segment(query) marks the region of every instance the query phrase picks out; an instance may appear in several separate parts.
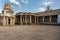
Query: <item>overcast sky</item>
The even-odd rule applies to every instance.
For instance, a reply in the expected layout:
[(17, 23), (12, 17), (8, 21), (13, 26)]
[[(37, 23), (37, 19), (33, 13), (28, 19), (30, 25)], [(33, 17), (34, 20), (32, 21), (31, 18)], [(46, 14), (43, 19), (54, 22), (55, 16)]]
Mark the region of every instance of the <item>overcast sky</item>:
[(6, 3), (10, 3), (12, 8), (15, 13), (23, 11), (21, 12), (40, 12), (45, 11), (47, 6), (50, 5), (51, 7), (51, 9), (60, 9), (60, 0), (0, 0), (0, 13), (2, 11), (4, 6)]

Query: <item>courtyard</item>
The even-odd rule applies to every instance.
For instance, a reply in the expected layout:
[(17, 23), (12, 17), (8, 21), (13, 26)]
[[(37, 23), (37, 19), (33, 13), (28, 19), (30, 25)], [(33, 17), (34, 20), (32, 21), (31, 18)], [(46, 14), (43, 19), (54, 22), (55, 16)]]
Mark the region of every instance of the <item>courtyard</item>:
[(48, 25), (16, 25), (14, 26), (0, 26), (0, 40), (60, 40), (60, 26), (56, 26)]

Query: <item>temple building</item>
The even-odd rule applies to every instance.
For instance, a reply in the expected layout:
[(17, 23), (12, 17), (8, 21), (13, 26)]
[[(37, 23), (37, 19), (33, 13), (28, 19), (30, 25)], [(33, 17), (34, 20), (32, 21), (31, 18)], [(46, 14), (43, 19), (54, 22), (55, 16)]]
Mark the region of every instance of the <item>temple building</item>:
[(0, 25), (15, 25), (15, 18), (13, 10), (11, 9), (11, 5), (9, 4), (5, 4), (4, 8), (0, 16)]
[(8, 25), (34, 25), (38, 24), (36, 25), (45, 24), (60, 24), (60, 9), (53, 10), (49, 7), (51, 6), (47, 6), (47, 7), (46, 11), (42, 12), (33, 13), (29, 12), (30, 13), (24, 12), (19, 12), (15, 14), (17, 15), (14, 15), (14, 11), (12, 9), (10, 4), (8, 3), (4, 5), (4, 9), (3, 10), (1, 14), (0, 12), (0, 25), (5, 25), (3, 26)]

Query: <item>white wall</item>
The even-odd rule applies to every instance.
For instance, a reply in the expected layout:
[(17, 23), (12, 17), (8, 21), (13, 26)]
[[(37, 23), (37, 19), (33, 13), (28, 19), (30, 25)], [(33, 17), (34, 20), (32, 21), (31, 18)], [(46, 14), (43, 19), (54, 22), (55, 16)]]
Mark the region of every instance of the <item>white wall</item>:
[(58, 15), (58, 20), (57, 21), (59, 25), (60, 23), (60, 15)]

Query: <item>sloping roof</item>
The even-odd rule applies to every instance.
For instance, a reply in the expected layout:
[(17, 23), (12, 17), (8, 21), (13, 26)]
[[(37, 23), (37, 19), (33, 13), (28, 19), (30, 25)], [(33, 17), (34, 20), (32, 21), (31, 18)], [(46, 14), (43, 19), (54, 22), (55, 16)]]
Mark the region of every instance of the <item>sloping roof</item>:
[(54, 10), (42, 12), (35, 13), (35, 15), (40, 16), (44, 16), (55, 15), (60, 15), (60, 9), (56, 9), (58, 10)]
[(25, 15), (31, 15), (40, 16), (44, 16), (55, 15), (60, 15), (60, 9), (55, 9), (57, 10), (53, 10), (42, 12), (32, 13), (20, 12), (16, 13), (16, 15), (22, 15), (20, 14)]

